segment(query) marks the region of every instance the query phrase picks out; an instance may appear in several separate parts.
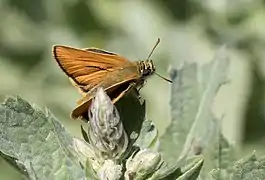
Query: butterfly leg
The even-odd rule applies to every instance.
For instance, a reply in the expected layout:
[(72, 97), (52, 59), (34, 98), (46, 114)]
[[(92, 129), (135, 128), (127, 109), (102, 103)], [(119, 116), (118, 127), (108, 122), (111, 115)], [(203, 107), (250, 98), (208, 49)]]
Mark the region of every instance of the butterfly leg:
[(116, 102), (128, 92), (133, 89), (134, 89), (134, 88), (136, 85), (137, 84), (133, 82), (131, 83), (130, 83), (128, 87), (126, 88), (128, 89), (126, 89), (119, 94), (113, 101), (115, 103)]
[(138, 87), (138, 91), (140, 91), (146, 83), (148, 81), (145, 80), (143, 80), (138, 83), (139, 84)]
[(137, 88), (133, 88), (131, 92), (132, 92), (133, 95), (139, 99), (141, 99), (141, 97), (138, 89)]
[(142, 80), (138, 82), (137, 82), (135, 86), (138, 88), (134, 88), (132, 91), (132, 92), (140, 101), (141, 97), (139, 91), (140, 93), (140, 91), (143, 87), (147, 81), (146, 80)]

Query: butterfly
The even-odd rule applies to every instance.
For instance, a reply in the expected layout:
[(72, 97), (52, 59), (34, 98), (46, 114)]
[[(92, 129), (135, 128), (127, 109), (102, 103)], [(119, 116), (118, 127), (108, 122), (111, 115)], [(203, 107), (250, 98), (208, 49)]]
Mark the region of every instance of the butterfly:
[[(79, 49), (67, 46), (57, 45), (53, 46), (53, 55), (59, 66), (69, 78), (72, 83), (79, 91), (83, 96), (83, 98), (77, 102), (77, 107), (71, 112), (71, 117), (75, 119), (80, 118), (88, 120), (88, 110), (98, 87), (102, 87), (111, 99), (114, 104), (116, 102), (132, 89), (136, 89), (137, 93), (142, 88), (146, 81), (146, 79), (155, 73), (155, 66), (152, 60), (149, 59), (154, 50), (161, 40), (159, 38), (157, 42), (146, 60), (133, 62), (115, 53), (95, 48), (91, 48)], [(170, 82), (171, 81), (157, 74), (160, 77)]]

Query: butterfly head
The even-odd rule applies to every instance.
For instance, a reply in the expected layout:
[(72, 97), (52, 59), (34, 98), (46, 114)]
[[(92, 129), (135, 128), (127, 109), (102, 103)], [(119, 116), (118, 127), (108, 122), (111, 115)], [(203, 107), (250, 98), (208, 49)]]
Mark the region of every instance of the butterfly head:
[(155, 72), (155, 68), (154, 64), (152, 60), (147, 60), (143, 61), (140, 61), (139, 64), (139, 70), (141, 74), (144, 79), (148, 77), (154, 73)]

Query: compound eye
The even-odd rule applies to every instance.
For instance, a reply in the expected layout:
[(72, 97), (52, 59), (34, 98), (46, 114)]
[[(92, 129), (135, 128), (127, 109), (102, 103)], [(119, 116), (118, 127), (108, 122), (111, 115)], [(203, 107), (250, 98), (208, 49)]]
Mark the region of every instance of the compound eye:
[(149, 69), (144, 69), (142, 74), (143, 76), (147, 76), (151, 74), (151, 70)]

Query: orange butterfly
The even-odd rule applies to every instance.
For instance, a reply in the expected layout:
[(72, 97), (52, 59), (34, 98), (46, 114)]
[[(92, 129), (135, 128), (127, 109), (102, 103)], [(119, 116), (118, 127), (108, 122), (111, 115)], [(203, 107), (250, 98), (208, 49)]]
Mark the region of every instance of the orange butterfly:
[[(159, 38), (158, 41), (145, 61), (132, 62), (117, 54), (94, 48), (78, 49), (66, 46), (56, 45), (53, 48), (53, 53), (54, 57), (61, 68), (68, 76), (74, 86), (78, 88), (80, 92), (84, 97), (78, 101), (78, 106), (71, 113), (72, 118), (76, 118), (80, 117), (88, 120), (88, 109), (95, 94), (97, 87), (103, 87), (114, 103), (118, 101), (122, 97), (130, 90), (133, 88), (141, 88), (147, 80), (145, 79), (155, 73), (155, 67), (152, 60), (149, 59), (154, 50), (161, 40)], [(158, 74), (157, 75), (170, 82), (170, 80), (164, 78)]]

